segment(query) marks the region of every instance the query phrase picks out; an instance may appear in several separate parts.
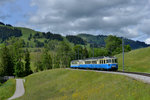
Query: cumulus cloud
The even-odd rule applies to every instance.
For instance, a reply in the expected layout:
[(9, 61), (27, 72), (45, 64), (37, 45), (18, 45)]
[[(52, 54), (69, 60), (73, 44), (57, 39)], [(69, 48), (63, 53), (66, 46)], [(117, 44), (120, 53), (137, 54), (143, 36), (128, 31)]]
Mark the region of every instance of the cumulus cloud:
[[(135, 0), (84, 0), (32, 0), (31, 5), (33, 6), (37, 6), (38, 8), (37, 12), (31, 16), (29, 22), (42, 28), (40, 29), (43, 30), (53, 30), (56, 32), (62, 33), (75, 32), (80, 32), (84, 31), (87, 32), (93, 30), (98, 31), (102, 31), (106, 33), (110, 32), (115, 34), (123, 32), (124, 33), (128, 32), (128, 37), (138, 36), (138, 28), (137, 30), (133, 30), (128, 27), (132, 26), (137, 27), (138, 24), (142, 21), (145, 16), (148, 16), (149, 12), (149, 4), (148, 0), (143, 0), (141, 1), (139, 0), (135, 2)], [(150, 17), (146, 18), (149, 19), (149, 18)]]
[(128, 38), (135, 38), (143, 35), (146, 34), (150, 36), (150, 1), (148, 0), (31, 0), (31, 6), (33, 7), (37, 7), (37, 11), (31, 14), (29, 18), (28, 24), (32, 25), (33, 26), (42, 31), (52, 31), (57, 33), (68, 34), (73, 34), (83, 32), (94, 34), (112, 34), (120, 36), (124, 36)]
[(145, 43), (150, 44), (150, 38), (147, 38), (145, 41)]

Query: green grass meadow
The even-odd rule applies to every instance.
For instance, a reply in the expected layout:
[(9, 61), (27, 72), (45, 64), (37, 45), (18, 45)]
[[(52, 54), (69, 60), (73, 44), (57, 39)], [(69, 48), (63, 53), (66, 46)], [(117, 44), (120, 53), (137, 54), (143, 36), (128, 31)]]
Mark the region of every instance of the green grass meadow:
[[(130, 51), (130, 52), (125, 53), (125, 71), (129, 71), (140, 72), (146, 72), (150, 73), (150, 47), (146, 48), (144, 48)], [(122, 54), (120, 54), (115, 57), (118, 57), (118, 60), (119, 70), (122, 70)]]
[(0, 86), (0, 100), (5, 100), (13, 95), (15, 91), (16, 85), (16, 81), (13, 79), (8, 80), (6, 83), (5, 83)]
[(24, 96), (16, 100), (149, 100), (150, 96), (150, 85), (124, 76), (111, 74), (107, 74), (90, 71), (83, 71), (64, 69), (55, 69), (53, 70), (45, 71), (33, 74), (25, 78), (26, 79), (25, 86), (26, 91)]

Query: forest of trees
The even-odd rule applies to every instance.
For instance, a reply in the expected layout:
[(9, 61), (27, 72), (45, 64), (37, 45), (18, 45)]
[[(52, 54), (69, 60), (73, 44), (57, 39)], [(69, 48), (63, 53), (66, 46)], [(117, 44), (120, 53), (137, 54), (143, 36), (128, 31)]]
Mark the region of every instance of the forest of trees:
[[(106, 43), (106, 47), (98, 48), (94, 47), (89, 47), (86, 45), (76, 44), (72, 46), (69, 41), (63, 41), (55, 40), (50, 40), (43, 44), (45, 46), (40, 49), (33, 52), (31, 52), (23, 45), (26, 45), (22, 39), (14, 37), (8, 39), (1, 48), (0, 55), (0, 75), (12, 75), (20, 77), (26, 76), (32, 73), (32, 72), (36, 72), (50, 69), (57, 68), (65, 68), (70, 66), (70, 61), (72, 60), (83, 59), (91, 57), (108, 56), (112, 56), (116, 54), (118, 54), (122, 52), (122, 43), (121, 39), (115, 36), (111, 36), (111, 35), (107, 37), (105, 41)], [(131, 50), (131, 48), (129, 45), (125, 45), (125, 52), (127, 52)], [(32, 67), (34, 67), (34, 70), (31, 70), (31, 64), (32, 62)], [(32, 54), (32, 59), (30, 58), (30, 54)]]
[(23, 35), (22, 34), (21, 30), (20, 30), (16, 28), (0, 27), (0, 42), (4, 41), (10, 37), (15, 36), (15, 37), (19, 37)]
[(10, 76), (14, 75), (15, 76), (21, 77), (31, 74), (32, 72), (30, 68), (30, 54), (27, 48), (24, 52), (23, 47), (22, 40), (18, 38), (13, 37), (11, 38), (5, 43), (4, 44), (1, 48), (0, 55), (0, 60), (1, 58), (0, 65), (0, 75), (3, 76)]
[(85, 45), (86, 44), (84, 40), (81, 38), (77, 36), (69, 35), (68, 36), (67, 34), (66, 39), (68, 39), (68, 41), (74, 43), (75, 45), (78, 44)]

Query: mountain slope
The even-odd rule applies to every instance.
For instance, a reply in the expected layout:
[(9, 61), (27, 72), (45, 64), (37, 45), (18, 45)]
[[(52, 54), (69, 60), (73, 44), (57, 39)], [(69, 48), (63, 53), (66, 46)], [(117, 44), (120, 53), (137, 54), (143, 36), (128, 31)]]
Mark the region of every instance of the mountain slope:
[(16, 100), (111, 100), (112, 98), (115, 100), (119, 99), (122, 100), (149, 100), (150, 96), (150, 85), (146, 84), (143, 83), (127, 77), (119, 75), (107, 74), (95, 72), (87, 71), (70, 70), (66, 69), (57, 69), (53, 70), (45, 71), (30, 75), (31, 76), (26, 77), (25, 88), (26, 88), (26, 92), (24, 96)]
[[(47, 40), (52, 38), (53, 39), (58, 39), (58, 41), (60, 37), (62, 37), (67, 40), (69, 41), (70, 40), (66, 37), (68, 36), (64, 37), (60, 35), (60, 36), (57, 34), (55, 34), (48, 32), (46, 34), (50, 33), (49, 34), (46, 39), (46, 36), (41, 32), (35, 31), (31, 29), (27, 28), (19, 27), (14, 27), (10, 25), (0, 24), (0, 37), (1, 37), (0, 40), (2, 40), (1, 38), (5, 38), (3, 40), (5, 40), (12, 36), (19, 37), (23, 39), (24, 39), (25, 43), (28, 44), (28, 47), (36, 47), (39, 43), (40, 47), (41, 47), (45, 46), (43, 45), (45, 41), (47, 41)], [(82, 44), (86, 44), (81, 41), (87, 41), (88, 44), (93, 44), (94, 42), (95, 47), (105, 47), (105, 39), (108, 37), (104, 35), (96, 35), (98, 36), (87, 34), (79, 34), (73, 37), (74, 36), (72, 36), (74, 39), (74, 43)], [(142, 48), (150, 46), (148, 45), (143, 42), (130, 40), (131, 39), (125, 39), (125, 44), (129, 44), (130, 45), (132, 49), (135, 49)], [(40, 37), (36, 37), (35, 35), (40, 35)], [(80, 41), (78, 39), (79, 37)], [(73, 40), (72, 38), (71, 40)], [(41, 43), (42, 45), (40, 45)]]
[[(126, 71), (130, 71), (145, 72), (149, 72), (150, 74), (150, 47), (146, 48), (145, 48), (129, 51), (131, 52), (125, 53), (125, 69)], [(117, 55), (115, 56), (118, 57), (119, 70), (122, 70), (122, 54)]]
[[(105, 39), (108, 37), (104, 35), (99, 35), (95, 36), (97, 35), (83, 34), (79, 34), (76, 36), (78, 36), (85, 40), (89, 43), (93, 43), (97, 45), (99, 46), (97, 47), (105, 46)], [(150, 46), (148, 45), (143, 42), (138, 41), (134, 41), (130, 39), (125, 38), (125, 42), (126, 46), (128, 43), (130, 45), (132, 49), (135, 49), (142, 48)]]

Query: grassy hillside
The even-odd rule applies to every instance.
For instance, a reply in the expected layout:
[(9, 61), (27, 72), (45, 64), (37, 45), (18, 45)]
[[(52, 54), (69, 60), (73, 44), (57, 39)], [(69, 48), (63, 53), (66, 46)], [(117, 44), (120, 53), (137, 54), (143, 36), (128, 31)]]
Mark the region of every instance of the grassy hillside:
[[(129, 51), (131, 52), (125, 53), (125, 69), (126, 71), (130, 71), (145, 72), (149, 72), (150, 74), (150, 47), (146, 48), (145, 48)], [(115, 57), (118, 57), (119, 69), (120, 70), (122, 70), (122, 54), (120, 54)]]
[(113, 100), (149, 100), (150, 96), (150, 85), (146, 84), (143, 83), (127, 77), (118, 75), (108, 74), (101, 73), (88, 71), (81, 71), (65, 69), (57, 69), (53, 70), (45, 71), (30, 75), (31, 76), (26, 77), (25, 87), (26, 91), (25, 95), (17, 100)]
[(13, 79), (11, 79), (9, 80), (5, 83), (0, 86), (0, 100), (5, 100), (13, 95), (15, 91), (16, 83), (15, 85), (15, 80)]

